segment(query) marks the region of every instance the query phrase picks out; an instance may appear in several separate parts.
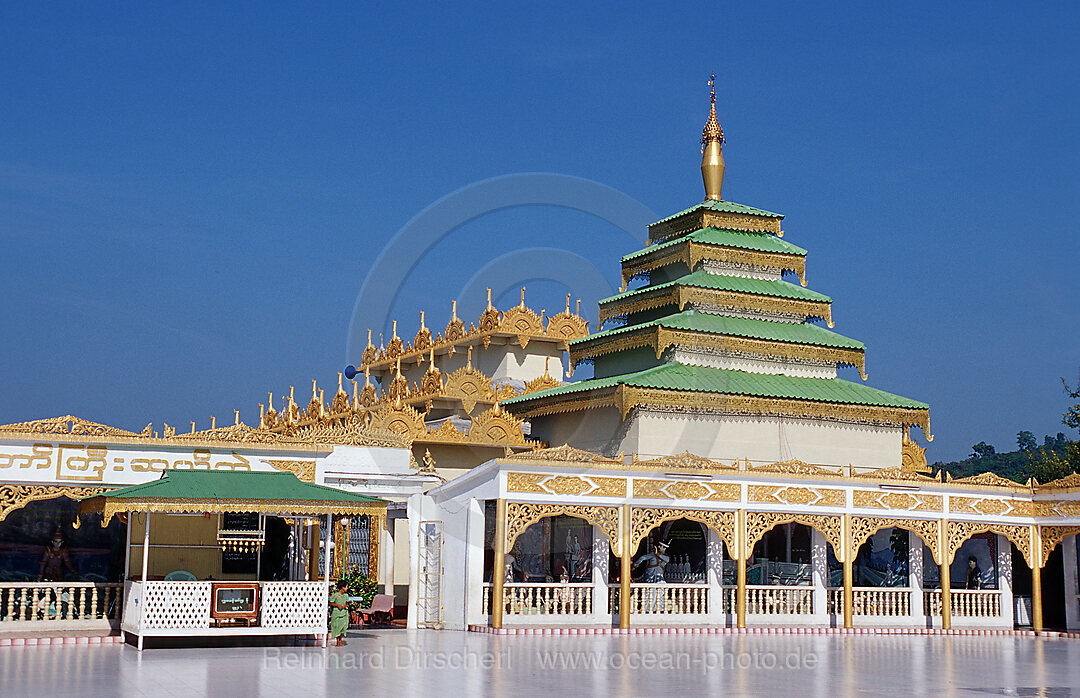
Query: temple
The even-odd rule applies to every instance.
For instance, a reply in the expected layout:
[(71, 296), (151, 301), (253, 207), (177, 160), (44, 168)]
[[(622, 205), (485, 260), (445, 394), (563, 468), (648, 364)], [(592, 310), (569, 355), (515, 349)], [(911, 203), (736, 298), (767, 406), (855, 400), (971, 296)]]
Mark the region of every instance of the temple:
[[(131, 432), (69, 416), (0, 425), (0, 633), (44, 628), (132, 632), (132, 621), (120, 622), (126, 599), (162, 584), (292, 584), (311, 598), (334, 578), (359, 575), (374, 582), (409, 626), (506, 633), (580, 629), (607, 633), (659, 627), (681, 630), (769, 627), (951, 631), (955, 629), (1080, 630), (1077, 576), (1080, 474), (1049, 483), (1018, 483), (987, 473), (958, 480), (930, 469), (917, 435), (931, 442), (928, 404), (868, 385), (865, 344), (845, 335), (829, 296), (808, 286), (807, 252), (779, 213), (723, 199), (725, 143), (713, 89), (701, 140), (703, 200), (648, 226), (648, 246), (621, 256), (622, 289), (599, 303), (599, 327), (590, 328), (569, 296), (556, 314), (527, 307), (525, 288), (518, 304), (500, 311), (490, 300), (477, 319), (460, 319), (455, 301), (441, 331), (421, 312), (417, 329), (373, 339), (343, 372), (329, 401), (315, 380), (307, 402), (292, 388), (268, 395), (257, 426), (233, 423), (179, 433), (170, 425)], [(292, 474), (268, 482), (300, 492), (321, 485), (308, 504), (242, 504), (221, 494), (185, 497), (183, 504), (140, 504), (138, 486), (179, 470), (205, 470), (198, 487), (213, 491), (215, 472)], [(154, 609), (176, 627), (201, 627), (186, 607)], [(297, 630), (249, 608), (246, 629)], [(593, 374), (567, 383), (586, 364)], [(169, 513), (149, 526), (150, 511)], [(311, 621), (295, 632), (318, 634)]]

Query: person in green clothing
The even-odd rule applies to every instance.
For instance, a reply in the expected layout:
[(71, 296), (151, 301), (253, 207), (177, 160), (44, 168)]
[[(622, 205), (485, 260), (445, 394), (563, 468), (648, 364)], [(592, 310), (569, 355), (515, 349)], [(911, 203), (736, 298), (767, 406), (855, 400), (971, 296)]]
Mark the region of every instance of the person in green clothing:
[(331, 635), (337, 639), (336, 646), (342, 646), (346, 644), (344, 639), (349, 625), (348, 598), (346, 593), (347, 583), (343, 579), (337, 583), (335, 592), (329, 596), (329, 606), (331, 607), (330, 628)]

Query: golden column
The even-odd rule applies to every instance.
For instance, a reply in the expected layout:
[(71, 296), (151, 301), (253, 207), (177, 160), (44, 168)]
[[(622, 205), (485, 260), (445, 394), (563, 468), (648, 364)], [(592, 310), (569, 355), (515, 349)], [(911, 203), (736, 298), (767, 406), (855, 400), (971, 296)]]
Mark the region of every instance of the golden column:
[(1032, 557), (1034, 561), (1032, 568), (1032, 624), (1034, 632), (1039, 633), (1043, 630), (1043, 615), (1041, 581), (1041, 568), (1043, 563), (1041, 541), (1041, 527), (1036, 525), (1032, 527)]
[(940, 567), (941, 599), (942, 607), (941, 611), (942, 629), (947, 630), (951, 629), (951, 565), (954, 551), (950, 550), (950, 543), (948, 534), (947, 521), (942, 520), (941, 524), (942, 536), (944, 540), (943, 551), (943, 563)]
[(745, 529), (746, 521), (746, 510), (737, 510), (736, 515), (737, 523), (736, 544), (736, 581), (737, 585), (736, 594), (736, 612), (737, 628), (746, 628), (746, 621), (747, 593), (746, 586), (746, 542), (747, 538)]
[(630, 625), (630, 594), (632, 559), (633, 551), (631, 547), (632, 530), (631, 525), (631, 505), (627, 503), (622, 506), (621, 518), (620, 567), (619, 629), (628, 629)]
[(853, 560), (855, 556), (852, 550), (851, 521), (850, 514), (843, 514), (843, 537), (842, 541), (843, 567), (843, 628), (853, 628)]
[(507, 508), (505, 499), (499, 498), (496, 503), (496, 519), (492, 593), (491, 602), (491, 627), (498, 629), (502, 627), (504, 606), (505, 545), (506, 533), (506, 512)]

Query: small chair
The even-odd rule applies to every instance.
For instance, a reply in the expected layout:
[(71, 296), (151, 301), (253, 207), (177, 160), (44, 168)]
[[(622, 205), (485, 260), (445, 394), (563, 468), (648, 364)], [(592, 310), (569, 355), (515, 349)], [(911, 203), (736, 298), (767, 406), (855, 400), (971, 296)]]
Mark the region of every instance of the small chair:
[(365, 624), (371, 624), (378, 621), (389, 623), (393, 621), (393, 608), (395, 597), (394, 595), (378, 594), (373, 597), (370, 608), (359, 608), (358, 611), (363, 619)]

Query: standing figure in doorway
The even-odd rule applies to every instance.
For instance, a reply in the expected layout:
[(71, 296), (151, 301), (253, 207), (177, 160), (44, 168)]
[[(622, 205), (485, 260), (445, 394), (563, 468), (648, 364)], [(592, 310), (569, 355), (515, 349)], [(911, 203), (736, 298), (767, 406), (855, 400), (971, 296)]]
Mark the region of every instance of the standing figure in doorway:
[(76, 573), (70, 558), (68, 548), (63, 538), (61, 525), (57, 525), (52, 538), (40, 560), (38, 575), (38, 581), (63, 581), (65, 568), (73, 577)]
[[(655, 550), (638, 557), (633, 564), (638, 567), (644, 565), (645, 569), (642, 575), (642, 581), (647, 584), (659, 584), (665, 582), (665, 570), (670, 560), (666, 553), (669, 547), (667, 542), (661, 541), (656, 543)], [(643, 611), (653, 613), (662, 611), (661, 591), (655, 588), (647, 589), (644, 601)]]
[(969, 556), (966, 589), (973, 589), (977, 590), (982, 588), (982, 572), (979, 567), (975, 556)]

